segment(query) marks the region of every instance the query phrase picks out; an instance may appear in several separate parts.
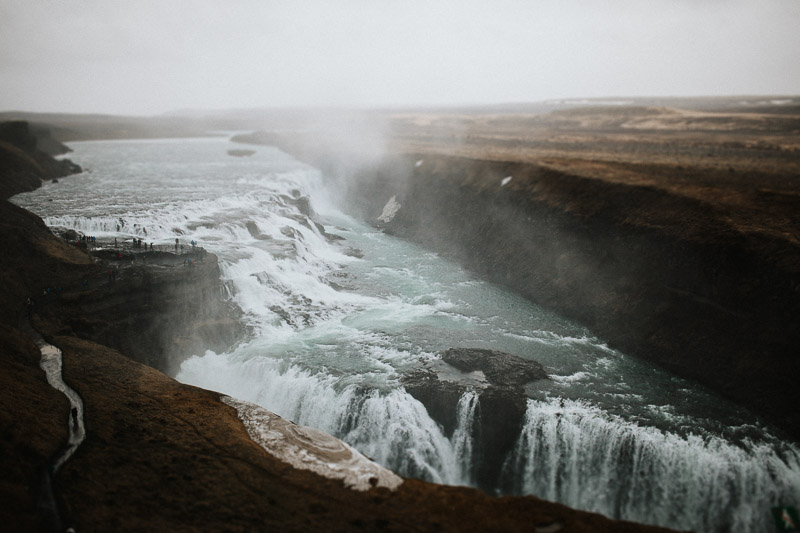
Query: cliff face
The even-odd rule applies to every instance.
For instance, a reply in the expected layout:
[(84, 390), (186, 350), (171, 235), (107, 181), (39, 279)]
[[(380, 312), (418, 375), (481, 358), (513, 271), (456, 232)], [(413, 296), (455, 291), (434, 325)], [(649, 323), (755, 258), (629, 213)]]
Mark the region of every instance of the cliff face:
[[(362, 172), (355, 202), (367, 218), (375, 221), (391, 196), (402, 206), (389, 222), (378, 222), (386, 231), (410, 239), (455, 260), (495, 282), (508, 286), (531, 300), (584, 323), (612, 345), (695, 380), (760, 411), (797, 439), (800, 419), (793, 407), (799, 399), (795, 381), (800, 365), (797, 355), (800, 339), (800, 246), (769, 228), (758, 227), (746, 232), (736, 225), (746, 214), (649, 185), (635, 185), (582, 176), (551, 165), (464, 158), (425, 153), (393, 158), (384, 165)], [(781, 216), (776, 206), (770, 214)]]
[[(51, 321), (61, 323), (63, 331), (115, 348), (135, 360), (167, 373), (175, 373), (184, 358), (193, 354), (202, 354), (208, 349), (220, 351), (228, 348), (240, 339), (243, 333), (239, 320), (239, 312), (231, 305), (223, 301), (218, 262), (215, 255), (202, 252), (180, 256), (166, 252), (137, 253), (106, 250), (92, 255), (103, 255), (102, 269), (93, 273), (87, 272), (80, 278), (73, 281), (68, 292), (52, 298), (36, 298), (43, 303), (39, 314)], [(186, 259), (191, 255), (193, 260), (190, 266)]]

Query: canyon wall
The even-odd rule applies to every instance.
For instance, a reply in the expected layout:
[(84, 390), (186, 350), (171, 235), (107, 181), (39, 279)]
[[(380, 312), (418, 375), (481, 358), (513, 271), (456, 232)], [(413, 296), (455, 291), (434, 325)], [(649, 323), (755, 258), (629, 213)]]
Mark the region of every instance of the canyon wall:
[[(748, 228), (742, 230), (744, 215), (727, 206), (649, 185), (598, 179), (545, 164), (420, 153), (388, 156), (378, 165), (348, 168), (342, 157), (309, 152), (301, 154), (335, 180), (347, 174), (349, 202), (355, 211), (387, 232), (407, 238), (460, 263), (485, 278), (508, 287), (536, 303), (579, 321), (614, 347), (705, 385), (767, 417), (794, 438), (800, 438), (800, 419), (794, 407), (800, 399), (796, 382), (800, 367), (800, 249), (789, 233), (788, 238), (759, 225), (757, 215), (750, 216)], [(793, 198), (774, 194), (768, 201), (790, 203)], [(392, 198), (396, 213), (387, 216), (384, 207)], [(770, 196), (768, 191), (754, 190), (753, 195)]]

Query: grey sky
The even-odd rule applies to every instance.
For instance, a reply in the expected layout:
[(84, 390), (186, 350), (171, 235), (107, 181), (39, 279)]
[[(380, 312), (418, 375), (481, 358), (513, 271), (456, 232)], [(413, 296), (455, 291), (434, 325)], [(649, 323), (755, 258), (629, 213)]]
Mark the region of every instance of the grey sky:
[(228, 108), (312, 105), (370, 106), (526, 102), (565, 97), (760, 94), (800, 94), (800, 0), (420, 0), (0, 0), (0, 110), (11, 110), (154, 114), (181, 108)]

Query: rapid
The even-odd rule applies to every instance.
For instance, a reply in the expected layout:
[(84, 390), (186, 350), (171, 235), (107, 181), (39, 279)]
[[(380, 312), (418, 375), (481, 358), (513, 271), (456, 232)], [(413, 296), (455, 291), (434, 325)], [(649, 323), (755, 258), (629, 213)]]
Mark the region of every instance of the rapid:
[(230, 157), (228, 138), (73, 142), (70, 157), (88, 171), (15, 197), (13, 202), (40, 215), (49, 226), (74, 229), (102, 240), (139, 238), (156, 245), (189, 244), (192, 239), (219, 257), (226, 296), (242, 310), (248, 336), (229, 353), (201, 352), (182, 362), (178, 380), (257, 404), (289, 420), (329, 432), (398, 474), (446, 484), (475, 485), (476, 460), (473, 424), (481, 403), (475, 391), (465, 392), (457, 406), (455, 430), (447, 433), (402, 385), (403, 376), (438, 358), (437, 352), (453, 347), (488, 348), (539, 361), (552, 377), (527, 387), (527, 408), (522, 427), (499, 473), (497, 487), (480, 487), (492, 493), (530, 494), (622, 519), (700, 531), (769, 531), (774, 527), (770, 507), (800, 503), (800, 449), (747, 412), (696, 385), (612, 349), (586, 329), (488, 282), (421, 248), (385, 234), (343, 211), (323, 174), (273, 147), (259, 147), (251, 157)]

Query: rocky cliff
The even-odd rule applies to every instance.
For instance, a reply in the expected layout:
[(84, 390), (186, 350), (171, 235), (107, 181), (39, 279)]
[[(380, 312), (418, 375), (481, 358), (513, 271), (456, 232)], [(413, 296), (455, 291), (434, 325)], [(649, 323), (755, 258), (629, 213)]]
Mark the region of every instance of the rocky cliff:
[(229, 348), (242, 337), (243, 330), (238, 319), (241, 312), (223, 300), (217, 256), (202, 251), (180, 255), (165, 252), (146, 252), (135, 249), (106, 248), (89, 252), (100, 267), (99, 271), (87, 272), (65, 289), (70, 289), (54, 296), (37, 296), (34, 300), (39, 306), (38, 313), (49, 321), (62, 323), (62, 330), (116, 349), (137, 361), (174, 375), (182, 361), (189, 355), (203, 353), (209, 349), (219, 351)]

